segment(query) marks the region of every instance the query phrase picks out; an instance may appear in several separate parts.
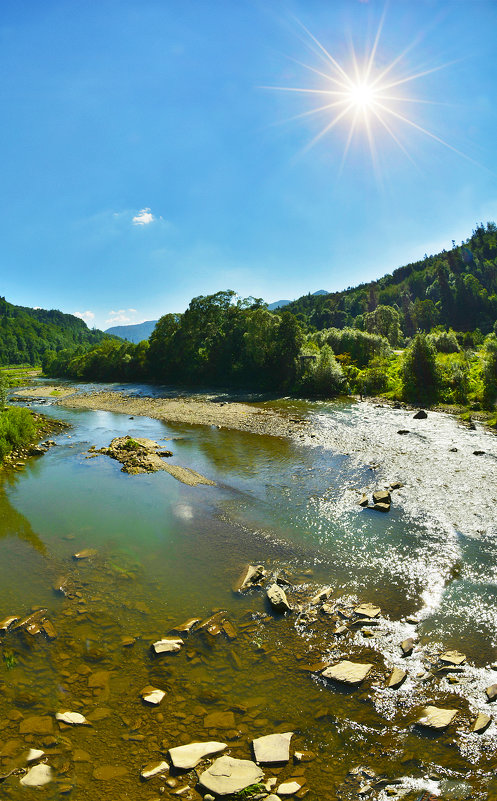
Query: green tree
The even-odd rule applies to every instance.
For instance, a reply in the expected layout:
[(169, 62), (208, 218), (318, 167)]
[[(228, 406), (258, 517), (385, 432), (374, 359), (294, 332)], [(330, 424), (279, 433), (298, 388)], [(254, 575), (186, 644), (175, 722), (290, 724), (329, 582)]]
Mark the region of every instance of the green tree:
[(439, 390), (440, 378), (436, 360), (435, 350), (424, 333), (418, 333), (414, 338), (410, 346), (404, 354), (402, 368), (402, 387), (404, 400), (430, 405), (436, 402)]

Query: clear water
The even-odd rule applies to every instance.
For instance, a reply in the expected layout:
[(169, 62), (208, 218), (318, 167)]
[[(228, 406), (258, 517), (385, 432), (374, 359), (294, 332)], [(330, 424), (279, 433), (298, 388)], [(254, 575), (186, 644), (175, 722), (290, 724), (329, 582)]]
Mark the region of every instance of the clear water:
[[(40, 405), (40, 409), (72, 424), (47, 455), (4, 477), (0, 495), (0, 616), (26, 614), (34, 607), (46, 607), (59, 636), (51, 642), (13, 633), (3, 638), (3, 651), (12, 651), (17, 665), (0, 664), (0, 777), (29, 745), (43, 747), (44, 735), (20, 735), (20, 720), (65, 709), (104, 716), (91, 728), (53, 729), (59, 741), (46, 748), (57, 779), (42, 791), (47, 798), (58, 798), (63, 785), (73, 786), (72, 798), (156, 797), (163, 780), (139, 783), (140, 766), (161, 757), (165, 748), (191, 740), (222, 739), (235, 757), (250, 758), (250, 739), (277, 730), (293, 730), (295, 748), (315, 750), (317, 758), (306, 766), (307, 784), (317, 798), (356, 798), (358, 786), (346, 773), (359, 764), (391, 778), (403, 777), (398, 794), (415, 797), (424, 785), (440, 793), (443, 784), (425, 777), (468, 782), (474, 798), (486, 798), (497, 746), (497, 728), (494, 721), (482, 736), (467, 732), (478, 711), (496, 714), (485, 702), (484, 688), (497, 680), (490, 664), (496, 659), (496, 526), (495, 519), (497, 439), (480, 428), (471, 432), (447, 416), (432, 414), (424, 421), (412, 421), (412, 413), (346, 401), (329, 404), (280, 401), (270, 405), (312, 421), (299, 442), (207, 427), (165, 424), (147, 418)], [(382, 606), (382, 619), (371, 639), (358, 632), (336, 640), (325, 617), (303, 627), (295, 614), (284, 619), (271, 614), (261, 590), (235, 597), (230, 587), (247, 561), (284, 573), (290, 582), (289, 598), (302, 604), (325, 583), (344, 604), (370, 600)], [(108, 457), (86, 458), (89, 445), (104, 446), (115, 436), (127, 433), (167, 442), (175, 463), (192, 468), (216, 481), (216, 486), (186, 487), (167, 474), (128, 476)], [(226, 610), (239, 633), (235, 641), (192, 633), (178, 656), (152, 658), (150, 644), (189, 616), (205, 617), (218, 608)], [(357, 690), (329, 686), (302, 669), (324, 658), (373, 662), (373, 677)], [(469, 658), (457, 685), (445, 678), (420, 678), (429, 660), (450, 647), (462, 650)], [(427, 703), (461, 709), (454, 726), (435, 738), (413, 725)], [(357, 507), (358, 495), (398, 479), (406, 486), (394, 493), (392, 511), (387, 516)], [(148, 683), (168, 691), (160, 708), (144, 708), (138, 693)], [(126, 768), (126, 774), (110, 782), (94, 778), (94, 769), (105, 764)], [(51, 585), (61, 576), (68, 576), (79, 596), (70, 600), (54, 593)], [(400, 691), (384, 687), (393, 665), (409, 671)], [(411, 658), (402, 659), (398, 643), (417, 632), (420, 644)], [(25, 797), (15, 775), (0, 785), (6, 798)], [(96, 548), (96, 557), (76, 564), (71, 555), (84, 548)], [(204, 722), (212, 711), (231, 713), (220, 726)], [(105, 687), (92, 686), (91, 677), (104, 671)], [(422, 622), (416, 627), (404, 618), (416, 612)], [(127, 392), (149, 394), (149, 386), (127, 388)], [(126, 635), (137, 639), (131, 649), (121, 644)]]

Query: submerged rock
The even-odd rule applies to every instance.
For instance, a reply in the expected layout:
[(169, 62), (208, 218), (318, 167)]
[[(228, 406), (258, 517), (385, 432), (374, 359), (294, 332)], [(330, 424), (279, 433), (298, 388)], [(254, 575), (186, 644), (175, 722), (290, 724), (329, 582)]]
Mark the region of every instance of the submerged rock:
[(194, 768), (204, 757), (214, 755), (227, 748), (227, 744), (210, 740), (209, 742), (194, 742), (187, 745), (179, 746), (169, 749), (169, 756), (174, 767), (178, 769), (189, 770)]
[(56, 720), (63, 723), (67, 725), (82, 725), (91, 726), (91, 724), (81, 713), (68, 711), (58, 712), (55, 715)]
[(423, 709), (422, 715), (417, 721), (419, 725), (429, 728), (440, 730), (446, 728), (451, 723), (458, 712), (458, 709), (450, 709), (438, 708), (434, 706), (428, 706)]
[(27, 773), (20, 779), (20, 785), (28, 787), (39, 787), (48, 784), (53, 778), (53, 770), (49, 765), (43, 764), (39, 764), (29, 769)]
[(287, 762), (290, 757), (289, 751), (290, 747), (290, 741), (294, 732), (286, 732), (267, 735), (254, 739), (252, 743), (255, 759), (257, 763), (276, 763)]
[(370, 603), (364, 603), (354, 608), (354, 612), (358, 615), (365, 618), (373, 619), (377, 617), (381, 614), (381, 609), (380, 607)]
[(7, 616), (7, 617), (3, 619), (0, 623), (0, 633), (5, 633), (13, 624), (19, 620), (19, 618), (15, 616)]
[(333, 666), (326, 668), (321, 675), (328, 679), (332, 679), (339, 682), (351, 685), (356, 685), (361, 683), (369, 673), (373, 666), (371, 663), (356, 663), (346, 660), (344, 660)]
[(272, 607), (277, 611), (283, 613), (292, 611), (288, 602), (285, 591), (278, 584), (274, 583), (267, 589), (267, 597)]
[(163, 774), (169, 771), (169, 767), (168, 763), (164, 761), (159, 761), (161, 762), (150, 763), (143, 767), (140, 772), (140, 776), (143, 780), (147, 780), (151, 778), (156, 775)]
[(216, 795), (224, 796), (239, 792), (253, 784), (260, 782), (264, 775), (262, 770), (253, 762), (249, 760), (238, 759), (228, 756), (224, 756), (217, 759), (207, 770), (200, 774), (199, 779), (200, 785)]
[(174, 633), (182, 634), (186, 634), (190, 632), (193, 627), (198, 623), (199, 623), (201, 619), (195, 617), (191, 617), (181, 624), (174, 627), (174, 628), (170, 630)]
[(163, 690), (156, 688), (152, 686), (147, 686), (143, 688), (140, 694), (144, 702), (153, 705), (159, 705), (165, 696), (166, 694)]
[(89, 558), (94, 556), (98, 553), (96, 549), (88, 548), (78, 552), (73, 555), (73, 558), (77, 560), (81, 560)]
[(169, 653), (174, 653), (180, 650), (184, 643), (181, 638), (167, 637), (153, 643), (152, 648), (156, 654)]

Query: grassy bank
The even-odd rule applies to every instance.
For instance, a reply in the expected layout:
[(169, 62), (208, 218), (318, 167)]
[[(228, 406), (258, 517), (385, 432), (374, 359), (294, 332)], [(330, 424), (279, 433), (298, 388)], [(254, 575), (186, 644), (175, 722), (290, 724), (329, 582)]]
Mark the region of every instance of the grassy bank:
[(0, 465), (12, 463), (15, 459), (24, 458), (40, 451), (36, 449), (36, 442), (43, 437), (55, 432), (60, 431), (67, 426), (59, 421), (52, 420), (23, 407), (6, 407), (0, 413)]

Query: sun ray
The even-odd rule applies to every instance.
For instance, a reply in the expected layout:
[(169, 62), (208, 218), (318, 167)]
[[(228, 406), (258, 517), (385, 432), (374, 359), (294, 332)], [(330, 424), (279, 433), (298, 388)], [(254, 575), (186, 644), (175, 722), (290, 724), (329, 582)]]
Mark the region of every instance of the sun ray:
[(385, 7), (382, 14), (373, 45), (368, 61), (366, 69), (364, 78), (365, 82), (369, 82), (371, 71), (374, 61), (382, 30), (385, 18), (386, 11), (386, 7)]
[(348, 100), (342, 100), (312, 109), (306, 111), (293, 116), (289, 118), (272, 123), (273, 126), (282, 125), (300, 119), (307, 117), (329, 110), (338, 106), (343, 106)]
[(341, 162), (338, 175), (341, 176), (345, 164), (352, 140), (356, 127), (360, 109), (356, 108), (350, 127)]
[(351, 108), (351, 104), (350, 104), (339, 114), (324, 128), (304, 147), (302, 151), (303, 153), (307, 152), (327, 133), (349, 112)]
[(415, 166), (417, 166), (415, 161), (401, 142), (395, 134), (384, 118), (379, 114), (377, 110), (373, 108), (373, 112), (378, 120), (384, 127), (387, 131), (393, 140), (398, 146), (411, 163)]
[(306, 33), (328, 60), (342, 75), (346, 82), (350, 84), (352, 83), (350, 77), (342, 67), (337, 60), (333, 58), (329, 52), (326, 49), (319, 41), (306, 27), (301, 21), (296, 18), (298, 23)]

